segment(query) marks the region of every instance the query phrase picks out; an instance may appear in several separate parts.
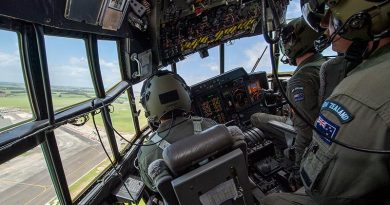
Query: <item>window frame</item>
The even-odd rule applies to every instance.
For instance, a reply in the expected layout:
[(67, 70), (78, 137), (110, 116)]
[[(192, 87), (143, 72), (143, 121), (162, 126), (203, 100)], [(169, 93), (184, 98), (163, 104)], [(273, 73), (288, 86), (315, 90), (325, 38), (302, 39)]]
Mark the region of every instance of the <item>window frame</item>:
[[(70, 120), (98, 109), (105, 110), (101, 107), (107, 106), (123, 93), (127, 94), (136, 134), (133, 140), (138, 143), (144, 135), (139, 128), (138, 116), (134, 114), (137, 109), (134, 100), (134, 93), (130, 82), (126, 75), (126, 71), (129, 67), (129, 56), (122, 52), (118, 52), (124, 48), (129, 46), (130, 41), (126, 39), (113, 37), (101, 36), (94, 34), (87, 34), (75, 31), (73, 32), (53, 29), (29, 23), (6, 19), (9, 24), (0, 25), (0, 29), (8, 30), (17, 32), (18, 36), (18, 43), (26, 88), (28, 94), (32, 112), (35, 119), (28, 122), (16, 125), (6, 130), (6, 132), (0, 131), (0, 164), (40, 145), (46, 160), (46, 164), (51, 176), (58, 200), (63, 204), (74, 203), (85, 200), (85, 195), (88, 191), (92, 191), (91, 195), (96, 194), (93, 190), (97, 188), (100, 182), (99, 179), (108, 177), (111, 180), (117, 181), (119, 177), (114, 174), (111, 166), (97, 178), (91, 186), (85, 187), (85, 191), (73, 200), (71, 199), (58, 148), (52, 129), (65, 124)], [(103, 86), (103, 91), (96, 98), (82, 102), (54, 112), (51, 99), (50, 84), (48, 77), (48, 73), (44, 39), (44, 35), (51, 35), (65, 37), (75, 37), (82, 38), (85, 42), (91, 75), (96, 77), (93, 81), (95, 88), (95, 92)], [(122, 80), (106, 92), (102, 83), (100, 69), (100, 64), (97, 49), (97, 39), (116, 41), (118, 56), (121, 78)], [(116, 165), (121, 167), (132, 166), (130, 162), (135, 155), (136, 147), (131, 147), (129, 143), (126, 148), (120, 154), (117, 146), (111, 146), (112, 152), (114, 153)], [(107, 121), (111, 120), (109, 113), (102, 112), (102, 118)], [(102, 189), (108, 190), (112, 189), (111, 184), (105, 184)], [(110, 137), (116, 145), (115, 138), (115, 134)], [(95, 100), (99, 99), (100, 103)], [(122, 168), (119, 172), (123, 172)], [(100, 102), (103, 101), (104, 105)]]
[(20, 31), (16, 29), (10, 29), (0, 28), (0, 29), (5, 31), (12, 32), (16, 34), (18, 45), (19, 55), (19, 59), (20, 67), (22, 71), (23, 83), (26, 90), (27, 97), (30, 109), (32, 116), (30, 119), (27, 119), (11, 125), (0, 128), (0, 132), (3, 132), (15, 127), (17, 127), (36, 120), (36, 117), (33, 104), (32, 97), (30, 96), (31, 90), (30, 86), (31, 86), (28, 82), (28, 76), (23, 56), (21, 45), (22, 37)]

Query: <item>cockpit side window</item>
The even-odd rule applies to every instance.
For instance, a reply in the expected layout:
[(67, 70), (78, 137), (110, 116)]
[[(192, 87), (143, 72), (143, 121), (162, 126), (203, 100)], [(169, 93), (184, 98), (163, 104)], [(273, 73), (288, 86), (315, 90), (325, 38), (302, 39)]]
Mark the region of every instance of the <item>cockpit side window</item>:
[[(0, 133), (5, 133), (13, 128), (23, 126), (23, 124), (31, 123), (36, 119), (31, 104), (29, 88), (26, 82), (26, 73), (22, 58), (21, 46), (18, 39), (20, 34), (16, 32), (0, 29), (0, 109)], [(4, 163), (0, 163), (0, 204), (17, 204), (21, 202), (28, 204), (43, 204), (47, 202), (47, 199), (42, 200), (39, 195), (45, 194), (50, 197), (55, 195), (54, 187), (50, 180), (50, 176), (46, 164), (45, 159), (40, 146), (36, 146), (35, 148), (31, 149)]]
[[(234, 69), (238, 67), (243, 67), (249, 74), (255, 65), (256, 62), (261, 56), (264, 50), (268, 45), (264, 40), (263, 36), (252, 36), (254, 37), (249, 37), (238, 39), (229, 43), (225, 43), (225, 72)], [(255, 71), (265, 71), (270, 74), (272, 71), (270, 59), (269, 49), (268, 47), (263, 56), (256, 67)]]
[(0, 80), (0, 131), (34, 119), (30, 101), (25, 80), (24, 70), (22, 66), (18, 41), (18, 33), (4, 30), (0, 30)]
[(84, 40), (80, 39), (60, 37), (50, 36), (45, 36), (46, 51), (51, 88), (54, 110), (62, 109), (87, 100), (96, 97), (93, 86), (88, 63)]
[(220, 74), (219, 61), (219, 48), (218, 46), (208, 50), (209, 56), (202, 59), (199, 54), (200, 53), (195, 53), (188, 56), (186, 60), (177, 63), (177, 72), (186, 82), (190, 86)]
[(104, 87), (106, 91), (113, 87), (115, 85), (122, 80), (121, 77), (119, 64), (118, 60), (117, 43), (116, 41), (106, 40), (98, 40), (98, 45), (99, 61)]

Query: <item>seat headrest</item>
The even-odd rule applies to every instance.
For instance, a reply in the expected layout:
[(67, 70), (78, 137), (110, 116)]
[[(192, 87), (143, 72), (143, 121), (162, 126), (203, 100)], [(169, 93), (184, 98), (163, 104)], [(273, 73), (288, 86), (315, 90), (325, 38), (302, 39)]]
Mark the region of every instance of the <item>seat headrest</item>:
[(172, 144), (166, 148), (163, 152), (163, 158), (166, 164), (171, 171), (176, 174), (205, 159), (209, 157), (217, 152), (225, 149), (232, 146), (236, 140), (240, 140), (243, 135), (241, 131), (238, 127), (229, 127), (229, 129), (223, 125), (216, 125), (197, 134), (187, 137)]

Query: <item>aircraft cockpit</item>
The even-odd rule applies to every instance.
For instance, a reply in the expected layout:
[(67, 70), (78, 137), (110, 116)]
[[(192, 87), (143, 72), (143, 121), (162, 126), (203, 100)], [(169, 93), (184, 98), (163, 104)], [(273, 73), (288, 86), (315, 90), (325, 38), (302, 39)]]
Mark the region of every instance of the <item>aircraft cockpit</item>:
[[(285, 98), (279, 91), (284, 88), (282, 84), (277, 84), (272, 74), (288, 80), (292, 73), (276, 74), (280, 53), (277, 44), (281, 25), (287, 22), (286, 15), (290, 0), (118, 0), (35, 0), (3, 0), (0, 4), (0, 37), (5, 49), (0, 48), (0, 67), (6, 74), (0, 81), (0, 204), (165, 204), (259, 204), (260, 199), (270, 193), (295, 191), (289, 181), (293, 161), (287, 157), (294, 139), (294, 129), (290, 126), (276, 123), (268, 125), (283, 132), (282, 143), (276, 144), (263, 131), (251, 125), (250, 116), (255, 113), (268, 113), (284, 115), (287, 109)], [(219, 48), (218, 75), (208, 77), (191, 85), (191, 114), (214, 120), (218, 125), (181, 142), (167, 146), (164, 159), (171, 176), (156, 181), (157, 191), (150, 190), (140, 178), (137, 154), (144, 141), (149, 140), (155, 131), (144, 116), (137, 87), (159, 70), (169, 69), (177, 74), (180, 62), (185, 62), (190, 55), (199, 55), (201, 59), (207, 59), (210, 50)], [(269, 51), (274, 71), (255, 70), (261, 56), (251, 72), (240, 66), (226, 70), (225, 65), (225, 45), (231, 41), (262, 35), (269, 44)], [(243, 139), (226, 137), (230, 132), (242, 132)], [(84, 83), (80, 76), (88, 76), (88, 83)], [(105, 56), (109, 56), (114, 60), (108, 61)]]

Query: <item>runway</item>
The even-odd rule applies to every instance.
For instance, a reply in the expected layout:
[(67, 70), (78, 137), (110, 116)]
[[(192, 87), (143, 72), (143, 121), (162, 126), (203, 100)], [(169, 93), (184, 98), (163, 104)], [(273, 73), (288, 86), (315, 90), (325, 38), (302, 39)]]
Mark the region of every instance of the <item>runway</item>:
[[(41, 148), (38, 146), (33, 149), (9, 161), (0, 165), (0, 204), (18, 204), (26, 205), (45, 204), (55, 197), (55, 193)], [(78, 127), (70, 125), (65, 125), (55, 130), (56, 139), (59, 149), (68, 185), (73, 183), (105, 159), (107, 158), (100, 144), (97, 139), (94, 129), (88, 126)], [(8, 119), (17, 119), (18, 113), (12, 112)], [(110, 150), (107, 140), (103, 140), (105, 145), (106, 149)], [(105, 136), (104, 132), (100, 133)]]

